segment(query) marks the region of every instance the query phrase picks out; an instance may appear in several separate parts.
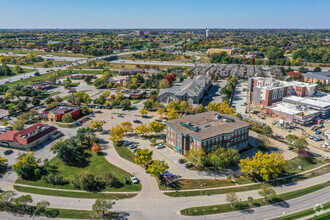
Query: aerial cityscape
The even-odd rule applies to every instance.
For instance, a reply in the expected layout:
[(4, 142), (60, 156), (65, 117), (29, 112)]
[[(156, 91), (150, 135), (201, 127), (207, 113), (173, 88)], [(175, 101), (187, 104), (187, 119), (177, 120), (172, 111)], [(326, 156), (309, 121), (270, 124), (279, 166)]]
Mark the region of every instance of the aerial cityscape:
[(69, 219), (170, 220), (194, 219), (199, 220), (291, 220), (295, 219), (326, 220), (330, 218), (330, 1), (322, 0), (263, 1), (259, 0), (245, 1), (187, 1), (160, 1), (142, 0), (108, 1), (104, 0), (88, 1), (28, 1), (2, 1), (0, 12), (0, 219)]

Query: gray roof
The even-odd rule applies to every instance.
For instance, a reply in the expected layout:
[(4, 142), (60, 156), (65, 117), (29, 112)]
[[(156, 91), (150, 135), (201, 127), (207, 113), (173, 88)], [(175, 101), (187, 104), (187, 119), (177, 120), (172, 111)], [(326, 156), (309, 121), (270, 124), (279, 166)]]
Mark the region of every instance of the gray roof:
[(307, 72), (309, 73), (304, 73), (303, 75), (304, 77), (313, 78), (320, 80), (330, 80), (330, 72)]
[[(201, 140), (204, 140), (212, 137), (217, 136), (222, 134), (231, 133), (238, 129), (244, 128), (249, 126), (250, 124), (246, 122), (242, 121), (235, 117), (228, 115), (224, 115), (214, 111), (210, 111), (198, 114), (185, 116), (181, 118), (172, 120), (166, 122), (166, 124), (170, 126), (175, 130), (184, 134), (188, 134), (193, 136)], [(181, 124), (187, 124), (188, 122), (192, 126), (198, 126), (198, 131), (195, 131), (184, 126)], [(219, 118), (216, 117), (218, 114)]]
[(186, 94), (189, 96), (197, 96), (202, 92), (205, 87), (210, 81), (211, 80), (210, 77), (203, 75), (200, 75), (196, 76), (192, 79), (186, 79), (181, 83), (177, 83), (173, 86), (171, 88), (161, 89), (160, 88), (159, 96), (163, 94), (168, 93), (179, 96), (182, 96)]

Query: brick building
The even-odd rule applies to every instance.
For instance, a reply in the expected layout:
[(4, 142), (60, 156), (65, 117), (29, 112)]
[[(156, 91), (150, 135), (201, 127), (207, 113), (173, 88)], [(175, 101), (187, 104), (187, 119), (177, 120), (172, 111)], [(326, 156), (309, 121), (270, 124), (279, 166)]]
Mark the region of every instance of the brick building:
[(82, 114), (81, 109), (80, 107), (70, 106), (61, 106), (51, 109), (47, 110), (42, 113), (42, 117), (45, 119), (47, 119), (52, 122), (61, 121), (63, 116), (64, 115), (68, 113), (71, 114), (72, 118), (75, 119), (79, 118), (81, 115)]
[(191, 149), (195, 150), (200, 149), (204, 150), (206, 153), (215, 150), (219, 147), (230, 147), (238, 150), (242, 150), (248, 146), (249, 126), (250, 124), (240, 120), (236, 117), (220, 114), (214, 111), (207, 112), (186, 116), (178, 119), (172, 120), (166, 122), (166, 141), (175, 148), (177, 152), (184, 154)]
[(55, 137), (57, 132), (57, 128), (50, 126), (46, 124), (35, 124), (23, 130), (19, 131), (8, 131), (0, 135), (0, 146), (17, 148), (22, 149), (30, 149), (46, 141)]
[(313, 84), (301, 82), (291, 81), (293, 82), (281, 81), (270, 78), (255, 77), (251, 77), (248, 81), (249, 97), (250, 102), (254, 104), (259, 104), (265, 106), (270, 106), (274, 103), (282, 101), (283, 97), (292, 96), (292, 95), (301, 97), (310, 96), (316, 94), (318, 90), (318, 84)]

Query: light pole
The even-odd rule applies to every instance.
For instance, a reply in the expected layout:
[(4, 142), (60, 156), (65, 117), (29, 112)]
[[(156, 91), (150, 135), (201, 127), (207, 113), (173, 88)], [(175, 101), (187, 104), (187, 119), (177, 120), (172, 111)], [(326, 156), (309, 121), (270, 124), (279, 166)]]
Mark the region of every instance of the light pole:
[(204, 216), (204, 220), (205, 218), (206, 220), (205, 209), (203, 209)]
[(201, 183), (200, 187), (201, 187), (200, 195), (202, 195), (202, 193), (203, 185)]
[(55, 176), (56, 188), (56, 193), (58, 197), (58, 193), (57, 180), (57, 176)]

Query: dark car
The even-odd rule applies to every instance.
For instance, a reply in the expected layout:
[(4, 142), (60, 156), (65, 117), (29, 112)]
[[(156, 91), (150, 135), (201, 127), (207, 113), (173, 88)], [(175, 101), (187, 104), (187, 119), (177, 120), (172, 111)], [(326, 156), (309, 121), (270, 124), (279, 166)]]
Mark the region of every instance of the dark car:
[(141, 121), (139, 120), (135, 120), (132, 122), (137, 123), (141, 123)]
[(184, 159), (180, 159), (177, 161), (181, 164), (184, 164), (185, 162), (185, 160)]
[(8, 155), (13, 153), (13, 150), (6, 150), (5, 152), (4, 150), (4, 155)]
[(185, 167), (188, 169), (193, 167), (194, 165), (192, 163), (188, 163), (184, 165), (186, 166)]

